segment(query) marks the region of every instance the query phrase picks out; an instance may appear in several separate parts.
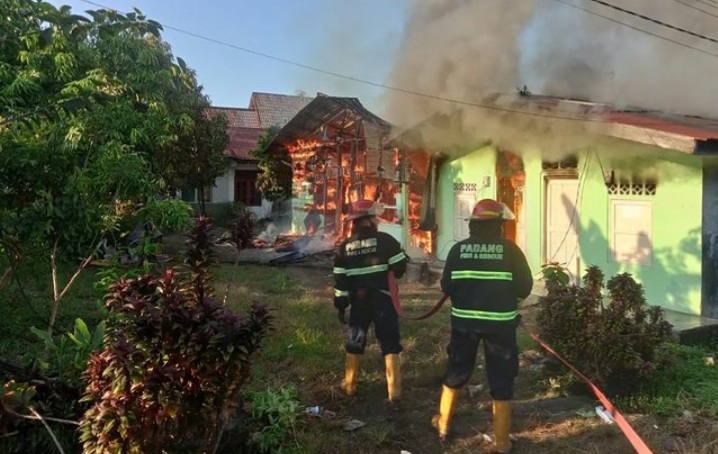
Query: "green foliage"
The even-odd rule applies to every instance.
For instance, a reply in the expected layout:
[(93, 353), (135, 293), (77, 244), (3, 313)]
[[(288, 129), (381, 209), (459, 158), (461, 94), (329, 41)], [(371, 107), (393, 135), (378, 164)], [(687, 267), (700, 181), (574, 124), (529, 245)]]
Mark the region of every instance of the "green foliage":
[(169, 198), (159, 200), (151, 199), (138, 212), (138, 216), (141, 221), (152, 221), (158, 228), (178, 231), (184, 231), (190, 226), (193, 215), (193, 211), (191, 205), (181, 200)]
[(110, 292), (105, 301), (111, 315), (107, 322), (104, 349), (91, 356), (87, 374), (89, 384), (84, 399), (92, 405), (82, 419), (80, 431), (85, 453), (124, 452), (214, 452), (227, 419), (236, 408), (237, 395), (250, 375), (250, 361), (268, 330), (271, 319), (266, 308), (255, 303), (246, 317), (239, 317), (214, 299), (209, 268), (213, 261), (210, 225), (206, 218), (200, 217), (196, 221), (189, 238), (189, 251), (184, 261), (191, 271), (189, 278), (183, 280), (170, 268), (161, 276), (146, 275), (136, 279), (121, 279), (110, 287)]
[(269, 388), (263, 391), (254, 392), (251, 396), (251, 422), (257, 429), (251, 436), (251, 444), (259, 453), (282, 453), (287, 452), (288, 437), (295, 435), (296, 425), (299, 414), (299, 403), (296, 387), (282, 387), (278, 389)]
[[(104, 237), (118, 232), (123, 222), (137, 213), (119, 208), (125, 202), (140, 202), (187, 182), (211, 183), (226, 163), (222, 155), (227, 139), (225, 118), (206, 116), (205, 109), (210, 105), (193, 72), (181, 59), (176, 59), (160, 36), (161, 26), (136, 10), (128, 15), (108, 10), (88, 11), (89, 18), (72, 14), (69, 7), (56, 7), (44, 1), (0, 0), (3, 19), (0, 23), (0, 205), (0, 254), (17, 262), (39, 249), (55, 262), (78, 263), (78, 259), (90, 256)], [(161, 220), (177, 226), (187, 221), (186, 210), (170, 201), (169, 212)], [(177, 169), (161, 158), (167, 154), (185, 166)], [(54, 301), (59, 301), (64, 286), (61, 282)]]
[(76, 318), (73, 332), (69, 332), (60, 336), (59, 342), (56, 343), (54, 338), (45, 330), (41, 330), (34, 327), (30, 328), (31, 332), (37, 336), (44, 344), (51, 357), (49, 361), (42, 364), (44, 369), (58, 372), (61, 380), (70, 385), (78, 387), (82, 384), (82, 375), (86, 368), (90, 354), (101, 347), (105, 331), (101, 322), (92, 334), (86, 324), (81, 318)]
[(657, 306), (648, 306), (643, 295), (643, 288), (627, 273), (616, 275), (608, 281), (609, 299), (608, 305), (603, 302), (603, 274), (598, 267), (592, 266), (585, 275), (583, 287), (559, 285), (550, 285), (548, 294), (540, 300), (540, 308), (537, 320), (542, 338), (582, 372), (605, 388), (608, 393), (626, 395), (636, 392), (641, 381), (650, 376), (657, 366), (656, 349), (671, 338), (671, 325), (665, 321), (663, 311)]
[(551, 262), (553, 263), (546, 264), (542, 266), (542, 272), (543, 278), (546, 282), (547, 289), (551, 289), (557, 286), (564, 287), (570, 283), (570, 277), (566, 269), (557, 262)]
[(278, 156), (267, 151), (265, 149), (278, 133), (280, 129), (278, 126), (272, 126), (259, 138), (257, 148), (250, 153), (259, 160), (258, 166), (262, 173), (259, 174), (257, 184), (258, 189), (262, 192), (263, 198), (270, 201), (279, 201), (287, 199), (291, 197), (291, 181), (292, 169), (286, 163), (282, 156)]
[(663, 416), (671, 416), (681, 413), (686, 410), (693, 411), (701, 411), (714, 418), (718, 415), (718, 367), (715, 363), (717, 352), (704, 347), (683, 345), (672, 343), (667, 343), (658, 348), (656, 355), (656, 360), (660, 365), (641, 385), (642, 396), (626, 400), (621, 404), (626, 408), (633, 411), (646, 412)]

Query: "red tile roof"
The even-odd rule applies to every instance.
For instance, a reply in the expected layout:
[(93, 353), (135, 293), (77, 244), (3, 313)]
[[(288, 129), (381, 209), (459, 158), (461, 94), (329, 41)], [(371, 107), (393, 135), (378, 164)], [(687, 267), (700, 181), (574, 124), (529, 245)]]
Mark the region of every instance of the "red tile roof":
[(219, 113), (224, 113), (228, 120), (228, 132), (230, 139), (224, 155), (236, 159), (256, 161), (257, 159), (251, 156), (248, 152), (256, 148), (258, 139), (268, 128), (274, 125), (283, 126), (287, 123), (305, 106), (314, 99), (309, 97), (267, 93), (260, 93), (254, 92), (250, 99), (250, 104), (248, 108), (221, 107), (214, 106), (207, 109), (208, 116), (215, 115)]
[(225, 151), (225, 155), (231, 158), (243, 160), (247, 160), (256, 161), (257, 159), (250, 155), (250, 151), (256, 148), (258, 140), (265, 131), (264, 129), (256, 128), (249, 128), (239, 127), (241, 128), (228, 127), (229, 143)]
[(256, 111), (259, 117), (262, 128), (268, 128), (275, 125), (282, 127), (288, 123), (297, 113), (314, 99), (309, 97), (267, 93), (260, 93), (256, 92), (252, 94), (249, 108)]

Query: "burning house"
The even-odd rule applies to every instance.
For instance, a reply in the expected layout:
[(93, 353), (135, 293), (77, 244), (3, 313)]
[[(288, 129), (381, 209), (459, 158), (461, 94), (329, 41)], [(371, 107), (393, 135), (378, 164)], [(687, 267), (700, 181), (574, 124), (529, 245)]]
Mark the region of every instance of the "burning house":
[[(451, 246), (469, 236), (467, 220), (475, 203), (484, 198), (494, 198), (511, 208), (516, 218), (506, 224), (504, 235), (522, 247), (533, 271), (538, 272), (543, 264), (554, 262), (564, 265), (575, 283), (589, 266), (598, 265), (607, 276), (628, 272), (644, 285), (648, 302), (676, 312), (718, 319), (718, 145), (718, 120), (545, 96), (505, 96), (499, 106), (553, 117), (551, 121), (535, 116), (512, 117), (514, 137), (499, 129), (499, 122), (472, 122), (458, 114), (437, 115), (393, 140), (396, 146), (418, 149), (440, 150), (449, 157), (438, 163), (435, 200), (436, 235), (433, 241), (437, 261), (445, 260)], [(457, 125), (468, 125), (478, 139), (456, 146)], [(570, 122), (574, 130), (554, 118), (570, 118), (581, 120)], [(556, 153), (556, 144), (563, 146), (561, 153)]]
[(345, 221), (352, 202), (361, 199), (371, 199), (383, 205), (383, 211), (380, 216), (380, 229), (392, 235), (406, 248), (409, 255), (420, 259), (431, 255), (434, 249), (433, 231), (435, 223), (431, 207), (425, 203), (427, 187), (431, 186), (431, 176), (436, 174), (431, 157), (422, 151), (406, 151), (389, 146), (390, 124), (368, 110), (355, 98), (334, 97), (319, 94), (282, 128), (267, 147), (268, 151), (280, 157), (290, 170), (286, 178), (291, 178), (291, 199), (290, 204), (292, 233), (314, 235), (338, 240), (349, 235), (350, 225)]

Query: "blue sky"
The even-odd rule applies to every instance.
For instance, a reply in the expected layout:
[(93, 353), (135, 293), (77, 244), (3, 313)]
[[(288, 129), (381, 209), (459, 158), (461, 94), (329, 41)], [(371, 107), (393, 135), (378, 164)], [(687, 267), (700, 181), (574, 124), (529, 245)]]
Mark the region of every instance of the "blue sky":
[[(171, 26), (276, 56), (373, 81), (385, 82), (391, 69), (393, 57), (400, 43), (405, 17), (403, 0), (195, 0), (99, 0), (96, 2), (121, 11), (129, 11), (135, 6), (150, 18)], [(295, 94), (301, 90), (312, 96), (319, 91), (333, 95), (356, 96), (370, 109), (380, 113), (381, 89), (316, 73), (208, 42), (165, 28), (164, 39), (171, 44), (174, 54), (181, 57), (197, 71), (198, 78), (215, 105), (242, 107), (247, 106), (250, 94), (255, 91)], [(56, 5), (70, 5), (75, 13), (98, 8), (78, 0), (49, 0)]]

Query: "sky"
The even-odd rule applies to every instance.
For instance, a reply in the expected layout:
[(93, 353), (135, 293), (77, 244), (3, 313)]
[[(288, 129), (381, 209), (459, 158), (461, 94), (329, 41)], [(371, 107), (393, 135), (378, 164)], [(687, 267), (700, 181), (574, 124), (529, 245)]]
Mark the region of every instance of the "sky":
[[(401, 40), (406, 15), (403, 0), (101, 0), (96, 2), (125, 13), (138, 7), (147, 17), (163, 24), (246, 48), (331, 71), (381, 83), (387, 81), (393, 59)], [(382, 109), (382, 89), (317, 73), (216, 44), (166, 28), (162, 36), (172, 47), (174, 55), (181, 57), (197, 72), (198, 79), (215, 106), (246, 107), (253, 91), (292, 94), (303, 92), (312, 97), (319, 91), (331, 95), (358, 97), (367, 108), (379, 114)], [(49, 0), (56, 5), (69, 5), (75, 13), (99, 8), (79, 0)]]

